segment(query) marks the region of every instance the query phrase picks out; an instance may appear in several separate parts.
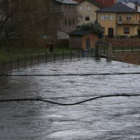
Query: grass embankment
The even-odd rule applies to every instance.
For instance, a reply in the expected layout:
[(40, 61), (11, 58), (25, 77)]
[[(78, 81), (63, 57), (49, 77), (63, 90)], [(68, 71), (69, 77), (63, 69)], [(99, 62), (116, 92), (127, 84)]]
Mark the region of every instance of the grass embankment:
[[(32, 55), (30, 54), (34, 55), (40, 53), (40, 54), (42, 53), (46, 53), (46, 48), (42, 47), (30, 47), (26, 48), (20, 47), (11, 47), (7, 48), (3, 47), (1, 48), (0, 49), (0, 63), (2, 63), (4, 61), (10, 61), (12, 60), (10, 59), (15, 60), (19, 57), (22, 58), (24, 58), (26, 54), (28, 56)], [(58, 48), (54, 48), (54, 52), (57, 53), (64, 52), (62, 51), (67, 52), (71, 51), (71, 49), (62, 47), (60, 49), (60, 47)], [(49, 53), (49, 50), (48, 51)]]

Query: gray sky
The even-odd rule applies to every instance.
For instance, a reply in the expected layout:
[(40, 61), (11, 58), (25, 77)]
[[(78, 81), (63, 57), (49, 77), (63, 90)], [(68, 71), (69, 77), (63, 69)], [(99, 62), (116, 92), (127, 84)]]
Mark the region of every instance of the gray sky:
[(117, 2), (122, 2), (126, 1), (130, 2), (134, 2), (138, 1), (140, 4), (140, 0), (117, 0)]

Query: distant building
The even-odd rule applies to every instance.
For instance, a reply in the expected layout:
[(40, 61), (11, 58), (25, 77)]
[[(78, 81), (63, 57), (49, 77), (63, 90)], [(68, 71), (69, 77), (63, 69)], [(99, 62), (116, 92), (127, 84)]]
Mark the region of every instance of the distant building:
[(140, 12), (140, 7), (138, 2), (122, 2), (122, 3), (135, 10), (139, 12)]
[(69, 33), (70, 37), (69, 42), (69, 47), (72, 48), (79, 48), (86, 49), (90, 49), (95, 47), (95, 44), (98, 40), (98, 34), (91, 31), (77, 30), (74, 31)]
[(100, 9), (105, 7), (104, 5), (100, 3), (93, 0), (82, 0), (77, 7), (77, 12), (78, 10), (79, 15), (81, 15), (78, 21), (78, 25), (81, 26), (79, 25), (86, 24), (91, 22), (95, 22), (96, 18), (96, 12), (94, 12)]
[(130, 7), (120, 2), (118, 3), (117, 3), (112, 6), (107, 7), (96, 11), (97, 13), (97, 17), (98, 21), (102, 27), (104, 34), (105, 35), (110, 37), (117, 36), (136, 36), (137, 34), (137, 29), (139, 28), (140, 24), (140, 12), (138, 10), (130, 8)]
[(68, 39), (69, 37), (68, 32), (70, 32), (76, 29), (77, 27), (77, 20), (78, 16), (77, 9), (77, 5), (78, 3), (72, 0), (54, 0), (54, 2), (55, 2), (53, 6), (55, 7), (56, 6), (59, 14), (60, 12), (61, 16), (61, 17), (59, 21), (59, 27), (57, 33), (57, 39)]
[(140, 0), (116, 0), (116, 2), (139, 2), (140, 4)]
[[(96, 0), (98, 2), (106, 6), (110, 6), (116, 3), (116, 0)], [(93, 1), (94, 1), (94, 0), (93, 0)]]

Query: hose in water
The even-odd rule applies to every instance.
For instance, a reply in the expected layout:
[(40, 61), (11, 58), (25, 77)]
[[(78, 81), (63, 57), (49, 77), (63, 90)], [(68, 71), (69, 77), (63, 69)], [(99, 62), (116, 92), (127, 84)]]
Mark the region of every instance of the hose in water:
[(73, 103), (62, 103), (53, 101), (43, 98), (27, 98), (13, 99), (0, 99), (0, 102), (12, 102), (27, 101), (39, 101), (48, 103), (62, 106), (71, 106), (78, 105), (91, 101), (103, 98), (116, 97), (136, 97), (140, 96), (140, 94), (110, 94), (108, 95), (104, 95), (98, 96), (83, 100), (84, 101), (81, 101)]

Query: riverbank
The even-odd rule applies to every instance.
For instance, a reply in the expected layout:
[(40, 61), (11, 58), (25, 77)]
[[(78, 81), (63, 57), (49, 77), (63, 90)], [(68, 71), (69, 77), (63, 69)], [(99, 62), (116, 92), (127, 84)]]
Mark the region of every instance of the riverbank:
[[(29, 54), (29, 53), (17, 55), (15, 58), (15, 54), (13, 58), (3, 60), (0, 65), (0, 74), (6, 74), (8, 72), (13, 70), (14, 69), (18, 69), (23, 67), (27, 68), (25, 67), (31, 67), (35, 64), (45, 63), (59, 61), (57, 60), (62, 60), (62, 61), (66, 59), (68, 59), (70, 60), (74, 58), (78, 58), (82, 57), (82, 51), (80, 50), (76, 50), (59, 48), (55, 48), (53, 53), (47, 52), (49, 51), (42, 52), (38, 52), (34, 53), (36, 52)], [(89, 52), (88, 52), (84, 55), (88, 55), (90, 56), (93, 55)]]
[[(44, 47), (27, 47), (29, 48), (25, 47), (27, 48), (21, 47), (11, 47), (5, 48), (7, 47), (1, 47), (0, 50), (0, 65), (1, 63), (2, 65), (3, 61), (8, 61), (10, 62), (12, 58), (12, 60), (16, 60), (18, 57), (22, 58), (26, 55), (32, 55), (30, 54), (34, 55), (40, 53), (46, 53), (46, 48)], [(71, 50), (70, 48), (58, 47), (60, 48), (55, 47), (57, 48), (54, 48), (54, 52), (58, 53), (59, 52), (65, 51), (66, 52)], [(48, 50), (47, 50), (48, 52), (50, 51)]]

